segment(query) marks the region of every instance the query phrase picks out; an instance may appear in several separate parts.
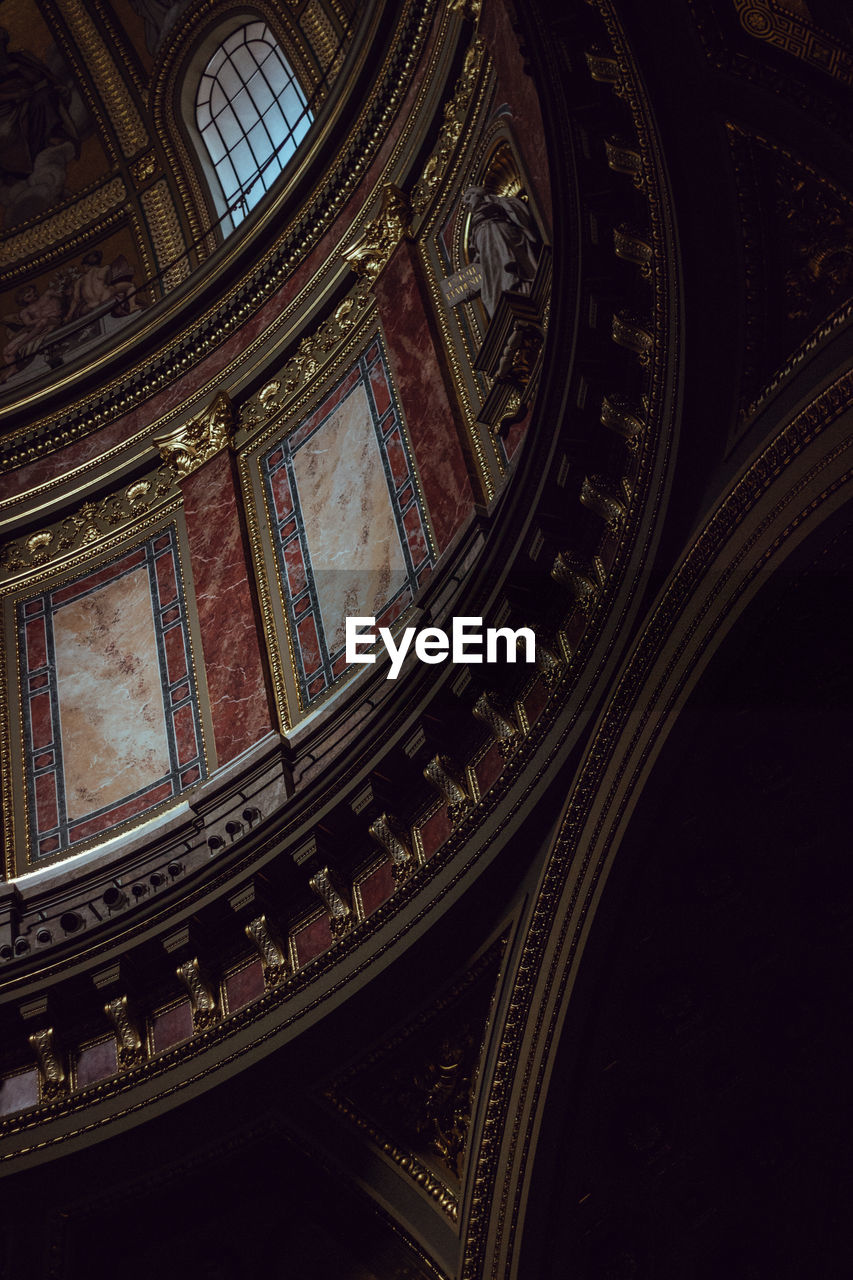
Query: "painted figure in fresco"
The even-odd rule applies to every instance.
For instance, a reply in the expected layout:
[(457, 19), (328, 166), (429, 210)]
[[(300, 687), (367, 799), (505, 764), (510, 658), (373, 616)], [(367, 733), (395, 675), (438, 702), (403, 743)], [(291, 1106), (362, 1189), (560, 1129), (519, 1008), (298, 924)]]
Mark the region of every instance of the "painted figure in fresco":
[(152, 57), (156, 54), (160, 44), (187, 4), (189, 0), (130, 0), (131, 8), (143, 19), (146, 46)]
[(80, 154), (81, 128), (85, 127), (88, 118), (79, 96), (63, 80), (56, 68), (62, 65), (55, 48), (48, 52), (54, 63), (54, 69), (28, 52), (20, 50), (9, 52), (9, 33), (0, 27), (0, 205), (5, 206), (4, 227), (10, 227), (42, 212), (62, 197), (68, 164)]
[(103, 253), (97, 249), (89, 252), (82, 258), (82, 270), (74, 282), (65, 317), (66, 322), (80, 318), (102, 307), (107, 303), (113, 303), (112, 315), (125, 315), (142, 308), (136, 297), (133, 281), (134, 269), (124, 255), (120, 254), (107, 265), (103, 264)]
[(79, 144), (79, 134), (68, 109), (71, 98), (70, 91), (44, 63), (25, 51), (8, 52), (9, 33), (0, 27), (0, 178), (5, 181), (15, 178), (25, 178), (33, 173), (38, 155), (49, 146), (69, 142), (76, 148)]
[(482, 273), (481, 296), (488, 318), (494, 315), (502, 292), (529, 293), (537, 269), (539, 238), (531, 212), (524, 201), (516, 197), (499, 196), (480, 187), (471, 186), (463, 193), (462, 203), (471, 213), (470, 235), (474, 250), (474, 260), (479, 261)]
[(62, 322), (63, 307), (61, 290), (48, 287), (42, 295), (34, 285), (25, 285), (15, 294), (19, 309), (17, 314), (3, 317), (3, 322), (12, 335), (3, 347), (0, 368), (0, 383), (5, 382), (20, 364), (38, 351), (47, 336), (59, 327)]

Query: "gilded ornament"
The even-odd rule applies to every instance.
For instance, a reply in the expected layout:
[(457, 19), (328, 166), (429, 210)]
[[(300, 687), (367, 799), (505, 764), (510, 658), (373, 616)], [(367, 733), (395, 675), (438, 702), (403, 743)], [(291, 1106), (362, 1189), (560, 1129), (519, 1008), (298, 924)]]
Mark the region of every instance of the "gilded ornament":
[(168, 435), (155, 438), (154, 443), (158, 448), (162, 459), (173, 471), (179, 479), (185, 478), (230, 444), (235, 424), (235, 417), (232, 403), (226, 392), (219, 392), (203, 412), (187, 424), (181, 426)]
[(517, 728), (503, 713), (489, 693), (484, 691), (475, 702), (472, 709), (474, 717), (486, 725), (497, 742), (499, 751), (504, 758), (508, 758), (516, 749), (520, 740)]
[(274, 936), (263, 913), (249, 922), (245, 927), (245, 933), (256, 949), (262, 962), (265, 985), (273, 988), (287, 978), (289, 971), (286, 957), (282, 948)]
[(369, 833), (376, 842), (390, 854), (392, 862), (392, 875), (398, 885), (408, 879), (417, 864), (408, 840), (403, 833), (397, 820), (391, 814), (383, 813), (370, 824)]
[(66, 1077), (63, 1065), (54, 1045), (52, 1028), (46, 1028), (29, 1036), (29, 1042), (36, 1054), (38, 1065), (42, 1099), (46, 1101), (53, 1101), (65, 1092), (66, 1084)]
[(622, 78), (617, 59), (610, 53), (601, 52), (597, 47), (585, 52), (585, 58), (591, 76), (594, 81), (610, 85), (618, 96), (622, 94)]
[(450, 820), (454, 826), (472, 809), (473, 802), (468, 790), (456, 774), (451, 760), (446, 755), (438, 754), (424, 768), (423, 775), (439, 792), (446, 801)]
[(356, 274), (367, 278), (371, 283), (375, 281), (399, 242), (410, 234), (412, 211), (408, 198), (402, 189), (388, 182), (383, 188), (381, 205), (378, 217), (369, 223), (360, 237), (342, 256)]
[(474, 22), (478, 22), (481, 12), (481, 0), (447, 0), (447, 12), (455, 14), (459, 14), (464, 18)]
[(331, 930), (334, 937), (339, 938), (349, 931), (355, 922), (349, 901), (334, 871), (328, 867), (324, 867), (310, 878), (309, 884), (314, 893), (323, 901), (329, 912)]
[(114, 1028), (117, 1042), (117, 1060), (120, 1069), (129, 1069), (139, 1064), (144, 1058), (144, 1048), (142, 1038), (130, 1017), (127, 998), (125, 995), (114, 998), (105, 1004), (104, 1009)]
[(613, 493), (607, 482), (599, 477), (587, 477), (583, 479), (580, 492), (580, 503), (595, 513), (614, 531), (619, 529), (627, 516), (627, 506), (620, 496)]
[(651, 244), (638, 232), (632, 229), (627, 224), (623, 223), (614, 229), (614, 251), (620, 259), (637, 265), (643, 278), (648, 279), (651, 274), (653, 252)]
[(436, 144), (412, 192), (411, 205), (414, 212), (419, 213), (423, 212), (445, 173), (461, 136), (485, 56), (485, 45), (478, 36), (467, 50), (461, 75), (456, 83), (453, 94), (444, 107), (443, 122)]
[(218, 1020), (219, 1014), (215, 994), (202, 975), (198, 959), (194, 958), (186, 961), (177, 967), (176, 974), (185, 987), (190, 998), (194, 1032), (203, 1030)]
[(612, 317), (611, 336), (615, 342), (638, 355), (641, 365), (648, 365), (654, 342), (653, 335), (648, 326), (648, 322), (623, 310)]
[(628, 144), (618, 138), (605, 139), (605, 148), (607, 163), (612, 171), (630, 176), (635, 186), (640, 189), (644, 183), (644, 166), (641, 154)]
[(625, 397), (618, 394), (610, 394), (602, 398), (600, 417), (602, 425), (615, 432), (628, 442), (634, 441), (645, 429), (645, 421), (629, 405)]
[(569, 553), (558, 552), (551, 569), (551, 577), (561, 585), (567, 588), (573, 595), (577, 604), (585, 611), (591, 608), (596, 599), (599, 589), (589, 569), (578, 561)]

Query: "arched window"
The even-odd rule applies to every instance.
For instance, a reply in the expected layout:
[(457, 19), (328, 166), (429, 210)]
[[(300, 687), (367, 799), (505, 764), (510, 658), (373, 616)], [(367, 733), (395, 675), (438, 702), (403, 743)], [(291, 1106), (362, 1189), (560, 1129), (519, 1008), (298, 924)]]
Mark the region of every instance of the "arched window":
[(221, 214), (229, 210), (232, 228), (255, 206), (287, 163), (310, 126), (312, 118), (305, 97), (271, 31), (263, 21), (255, 21), (235, 29), (222, 41), (205, 66), (197, 90), (195, 108), (197, 126), (211, 162), (222, 193), (213, 192)]

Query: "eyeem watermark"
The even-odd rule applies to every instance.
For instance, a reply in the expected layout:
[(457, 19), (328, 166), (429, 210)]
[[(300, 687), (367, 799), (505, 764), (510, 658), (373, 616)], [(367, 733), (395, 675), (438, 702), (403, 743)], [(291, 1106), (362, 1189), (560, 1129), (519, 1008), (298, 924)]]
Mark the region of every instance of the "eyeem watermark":
[(414, 627), (407, 627), (396, 641), (389, 627), (379, 627), (377, 636), (374, 617), (347, 617), (346, 622), (346, 660), (348, 664), (370, 664), (376, 662), (376, 654), (363, 652), (381, 639), (391, 659), (388, 680), (397, 678), (414, 639), (414, 653), (420, 661), (429, 664), (438, 664), (450, 658), (454, 663), (469, 664), (495, 663), (499, 661), (515, 662), (519, 646), (523, 643), (526, 663), (535, 662), (535, 634), (530, 628), (484, 628), (482, 617), (454, 617), (450, 635), (439, 627), (428, 627), (418, 630)]

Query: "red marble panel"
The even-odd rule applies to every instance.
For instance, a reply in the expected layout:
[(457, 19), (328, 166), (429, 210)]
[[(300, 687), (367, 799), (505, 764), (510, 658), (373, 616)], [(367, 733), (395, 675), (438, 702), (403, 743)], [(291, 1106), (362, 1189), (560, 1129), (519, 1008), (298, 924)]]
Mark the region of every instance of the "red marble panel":
[(193, 709), (189, 703), (174, 712), (173, 716), (179, 765), (191, 760), (198, 754), (198, 750)]
[(53, 772), (35, 777), (35, 791), (38, 831), (47, 831), (57, 826), (58, 818), (56, 783), (56, 774)]
[(392, 603), (377, 620), (377, 627), (383, 626), (386, 627), (390, 626), (393, 622), (408, 606), (411, 603), (412, 595), (411, 591), (407, 588)]
[(34, 758), (33, 764), (35, 769), (41, 769), (53, 764), (55, 760), (55, 752), (47, 752)]
[(444, 805), (419, 826), (425, 858), (431, 857), (449, 837), (452, 831), (452, 827), (446, 805)]
[(154, 1018), (152, 1028), (154, 1052), (159, 1053), (191, 1037), (193, 1033), (192, 1014), (189, 1002), (184, 1002)]
[(42, 673), (42, 674), (29, 678), (29, 688), (31, 692), (44, 688), (49, 684), (49, 679), (47, 673)]
[(177, 598), (177, 588), (173, 558), (171, 554), (158, 555), (155, 561), (160, 607), (164, 607)]
[(504, 441), (504, 448), (508, 459), (512, 459), (517, 451), (523, 440), (529, 424), (531, 412), (529, 408), (528, 411), (520, 421), (512, 425), (508, 432)]
[(188, 697), (190, 692), (190, 687), (188, 683), (182, 683), (173, 690), (171, 696), (171, 701), (173, 705)]
[(141, 548), (116, 561), (51, 593), (51, 598), (54, 608), (75, 598), (83, 593), (88, 593), (100, 586), (139, 566), (145, 562), (146, 552)]
[(298, 623), (299, 642), (301, 647), (304, 669), (307, 675), (312, 674), (320, 665), (320, 657), (319, 644), (315, 622), (313, 616), (308, 616)]
[(173, 683), (187, 674), (187, 659), (185, 650), (183, 633), (181, 627), (175, 627), (165, 633), (163, 638), (166, 653), (169, 682)]
[(393, 895), (395, 888), (392, 871), (392, 864), (390, 860), (382, 864), (361, 881), (359, 887), (362, 904), (365, 916), (369, 916)]
[(39, 693), (30, 700), (30, 709), (32, 744), (34, 749), (47, 746), (53, 741), (53, 733), (50, 698), (49, 693)]
[(109, 1039), (96, 1044), (90, 1045), (82, 1049), (77, 1060), (76, 1071), (77, 1086), (81, 1088), (116, 1074), (118, 1068), (116, 1043), (114, 1039)]
[(402, 407), (439, 551), (445, 548), (473, 510), (474, 498), (456, 425), (456, 414), (445, 385), (440, 358), (433, 339), (427, 311), (429, 307), (412, 244), (402, 241), (376, 282), (375, 290), (385, 333), (388, 359)]
[(265, 988), (262, 963), (259, 959), (252, 961), (249, 965), (230, 975), (225, 980), (225, 986), (228, 1009), (234, 1011), (244, 1007), (263, 995)]
[(29, 601), (24, 607), (24, 614), (27, 618), (43, 612), (44, 608), (43, 602), (40, 598), (39, 600)]
[(160, 803), (171, 798), (173, 794), (172, 782), (167, 781), (146, 791), (133, 799), (123, 803), (94, 818), (69, 826), (69, 843), (94, 837), (112, 826), (127, 820)]
[(45, 625), (44, 616), (29, 621), (26, 625), (26, 646), (27, 670), (32, 671), (45, 667), (47, 663), (47, 655)]
[(503, 770), (505, 761), (499, 750), (497, 743), (493, 743), (488, 749), (484, 755), (478, 762), (475, 768), (478, 784), (481, 794), (485, 794), (498, 778)]
[(534, 684), (524, 699), (525, 714), (530, 725), (535, 723), (547, 703), (548, 697), (548, 689), (541, 677)]
[(0, 1080), (0, 1115), (6, 1115), (32, 1107), (37, 1105), (39, 1099), (38, 1082), (38, 1072), (34, 1069), (12, 1076), (8, 1076)]
[(307, 581), (302, 551), (298, 540), (294, 538), (284, 549), (284, 557), (290, 590), (293, 596), (299, 595), (304, 589)]
[(308, 684), (308, 693), (310, 697), (315, 697), (325, 689), (326, 685), (325, 677), (322, 675)]
[(417, 567), (428, 555), (428, 548), (419, 510), (414, 505), (404, 514), (403, 521), (410, 550), (413, 564)]
[(199, 780), (200, 776), (200, 766), (196, 765), (183, 772), (180, 776), (181, 787), (185, 788), (193, 784)]
[(182, 482), (191, 564), (218, 763), (223, 765), (272, 731), (275, 722), (267, 691), (264, 650), (253, 599), (253, 575), (241, 529), (239, 488), (231, 455), (225, 449)]
[(329, 919), (328, 915), (322, 915), (303, 928), (294, 933), (293, 937), (296, 951), (297, 963), (300, 968), (313, 958), (325, 952), (331, 944), (332, 938)]
[(370, 381), (376, 408), (381, 419), (391, 405), (391, 395), (382, 365), (378, 363), (370, 370)]
[(169, 609), (162, 615), (161, 622), (164, 627), (168, 627), (170, 624), (178, 621), (180, 617), (180, 608), (177, 606)]
[(397, 486), (401, 485), (408, 479), (409, 471), (408, 463), (399, 434), (399, 430), (395, 429), (390, 435), (386, 443), (386, 449), (392, 474)]
[(38, 841), (38, 851), (40, 856), (45, 856), (58, 850), (59, 846), (59, 840), (58, 836), (53, 836), (42, 839)]
[[(293, 502), (286, 467), (280, 466), (271, 476), (271, 485), (276, 515), (279, 520), (283, 520), (293, 509)], [(277, 450), (277, 454), (281, 455), (281, 450)]]

